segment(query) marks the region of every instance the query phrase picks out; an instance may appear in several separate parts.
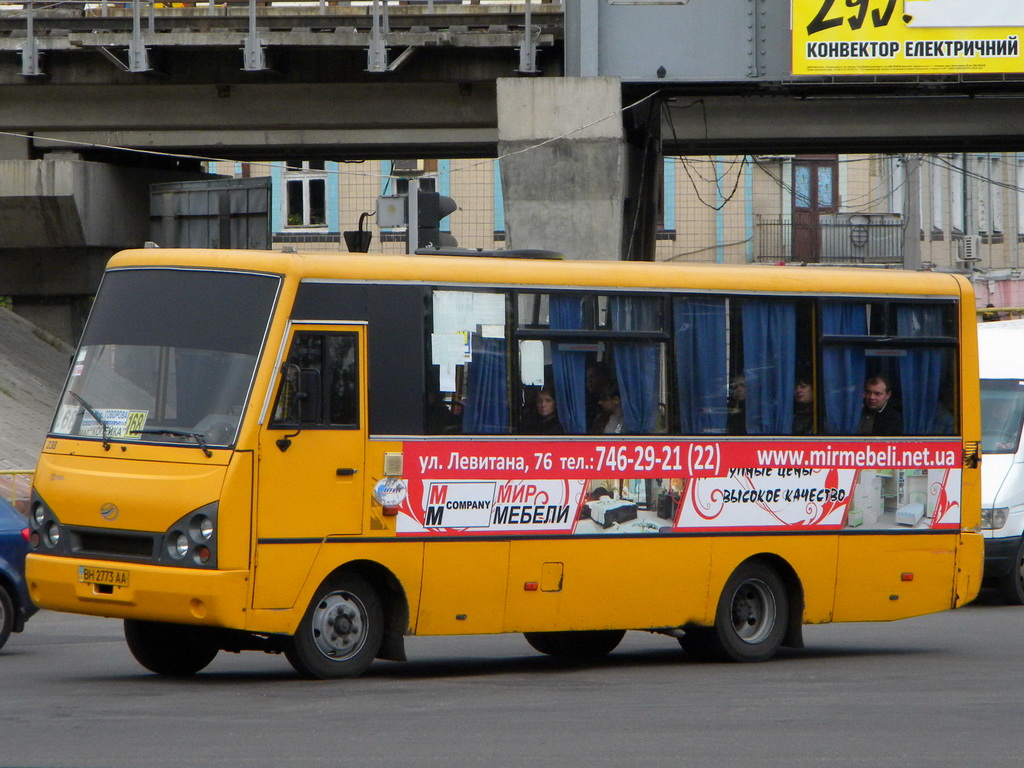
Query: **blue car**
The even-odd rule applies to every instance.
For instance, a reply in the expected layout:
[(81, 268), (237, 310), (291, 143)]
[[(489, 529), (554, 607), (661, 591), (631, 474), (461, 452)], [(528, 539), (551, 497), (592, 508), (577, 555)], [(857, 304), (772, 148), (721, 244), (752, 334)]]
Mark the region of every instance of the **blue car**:
[(38, 610), (29, 597), (25, 580), (25, 559), (28, 549), (28, 520), (15, 510), (11, 504), (0, 497), (0, 649), (6, 643), (12, 632), (21, 632), (28, 618)]

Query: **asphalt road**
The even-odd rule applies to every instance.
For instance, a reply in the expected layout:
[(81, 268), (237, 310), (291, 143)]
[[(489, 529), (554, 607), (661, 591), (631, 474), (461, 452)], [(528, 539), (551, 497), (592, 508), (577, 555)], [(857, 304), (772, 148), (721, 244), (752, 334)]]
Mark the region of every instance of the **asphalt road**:
[(0, 766), (64, 767), (331, 766), (555, 766), (869, 766), (873, 767), (1024, 766), (1023, 610), (984, 599), (959, 611), (891, 623), (806, 627), (807, 650), (786, 652), (763, 665), (706, 664), (689, 661), (673, 639), (633, 632), (608, 659), (584, 666), (565, 666), (534, 653), (520, 636), (408, 639), (409, 663), (377, 662), (363, 678), (345, 681), (297, 680), (283, 656), (221, 654), (205, 672), (186, 681), (161, 679), (139, 668), (124, 644), (118, 621), (43, 612), (0, 652)]

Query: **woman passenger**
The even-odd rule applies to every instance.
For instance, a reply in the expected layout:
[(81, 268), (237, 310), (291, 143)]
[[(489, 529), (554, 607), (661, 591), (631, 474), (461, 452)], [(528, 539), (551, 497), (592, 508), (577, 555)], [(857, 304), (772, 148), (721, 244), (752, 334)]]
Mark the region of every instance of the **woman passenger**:
[(553, 389), (548, 386), (538, 391), (534, 399), (533, 408), (524, 419), (523, 432), (528, 434), (555, 435), (564, 434), (564, 430), (558, 418), (556, 400)]

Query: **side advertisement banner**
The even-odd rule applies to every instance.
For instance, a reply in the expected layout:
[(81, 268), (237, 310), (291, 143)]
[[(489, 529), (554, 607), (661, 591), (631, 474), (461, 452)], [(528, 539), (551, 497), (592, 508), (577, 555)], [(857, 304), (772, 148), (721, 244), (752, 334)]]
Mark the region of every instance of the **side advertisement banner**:
[(1024, 4), (1019, 0), (876, 0), (792, 0), (792, 74), (797, 75), (935, 74), (982, 73), (1022, 73), (1024, 69), (1020, 41), (1024, 28)]
[(404, 444), (408, 496), (399, 508), (398, 535), (457, 535), (665, 533), (691, 531), (746, 531), (872, 529), (958, 529), (960, 521), (961, 449), (957, 442), (829, 443), (777, 442), (767, 449), (764, 443), (745, 442), (591, 441), (538, 442), (522, 441), (443, 442), (419, 441)]

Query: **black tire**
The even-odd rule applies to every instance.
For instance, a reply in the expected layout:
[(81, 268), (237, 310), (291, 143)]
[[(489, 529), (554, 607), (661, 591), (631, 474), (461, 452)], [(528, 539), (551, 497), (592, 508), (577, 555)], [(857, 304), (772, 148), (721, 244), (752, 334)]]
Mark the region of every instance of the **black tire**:
[(591, 630), (581, 631), (529, 632), (524, 633), (525, 640), (537, 651), (558, 658), (569, 660), (595, 659), (609, 654), (619, 645), (625, 634), (625, 630)]
[(789, 601), (785, 586), (774, 569), (763, 563), (754, 561), (741, 564), (729, 578), (720, 596), (713, 628), (695, 627), (686, 630), (679, 642), (689, 655), (701, 661), (757, 662), (769, 659), (778, 651), (784, 638), (787, 626)]
[(220, 649), (213, 631), (203, 627), (125, 619), (124, 632), (129, 649), (137, 661), (146, 669), (157, 674), (172, 677), (187, 677), (199, 672), (211, 663)]
[(13, 629), (15, 613), (14, 604), (11, 597), (4, 586), (0, 585), (0, 649), (4, 646), (10, 637)]
[(348, 678), (358, 676), (368, 668), (378, 653), (383, 639), (384, 611), (376, 590), (360, 576), (355, 574), (343, 574), (328, 579), (321, 585), (306, 611), (295, 634), (286, 645), (285, 654), (295, 670), (304, 677), (324, 679)]
[(1001, 578), (997, 588), (999, 594), (1004, 603), (1017, 606), (1024, 605), (1024, 537), (1017, 550), (1015, 559), (1008, 573)]

